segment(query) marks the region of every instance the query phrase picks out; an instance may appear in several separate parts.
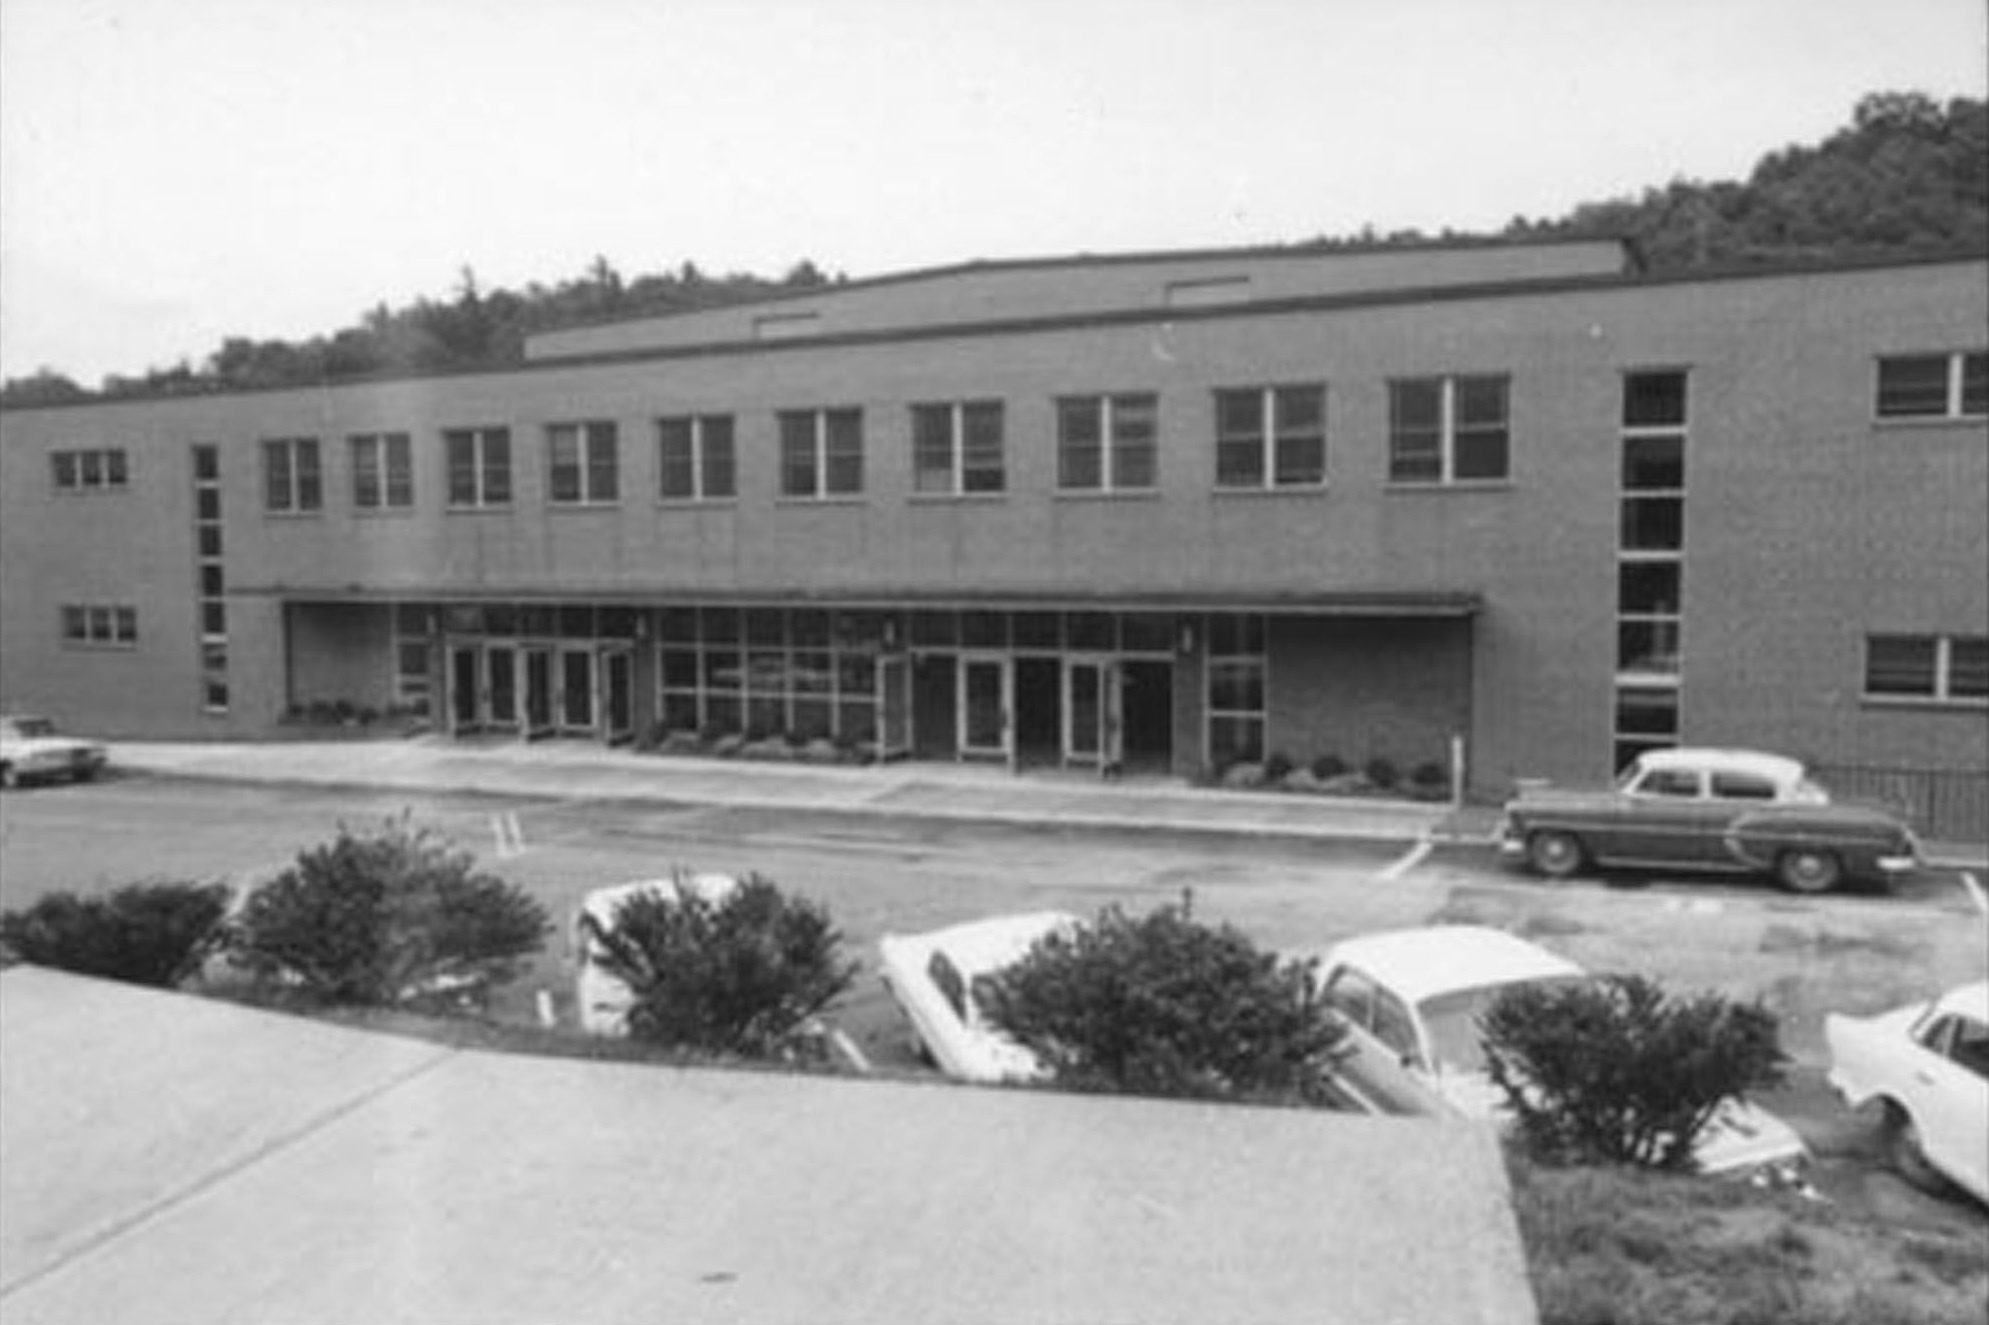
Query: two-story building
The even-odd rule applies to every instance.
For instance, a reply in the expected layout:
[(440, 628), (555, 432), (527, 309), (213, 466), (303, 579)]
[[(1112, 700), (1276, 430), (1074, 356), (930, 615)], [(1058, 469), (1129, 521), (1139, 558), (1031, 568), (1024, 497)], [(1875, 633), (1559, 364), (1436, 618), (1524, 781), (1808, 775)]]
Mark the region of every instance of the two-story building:
[(1455, 742), (1483, 796), (1521, 776), (1600, 779), (1638, 748), (1682, 742), (1764, 746), (1871, 779), (1896, 774), (1981, 789), (1989, 742), (1989, 267), (1983, 254), (1650, 275), (1615, 241), (1327, 250), (1238, 250), (984, 263), (841, 284), (751, 305), (562, 329), (535, 337), (517, 368), (222, 395), (89, 402), (0, 414), (0, 693), (107, 735), (258, 736), (309, 704), (425, 708), (438, 730), (650, 743), (675, 730), (821, 737), (889, 756), (1148, 769), (1195, 777), (1240, 761), (1448, 763)]

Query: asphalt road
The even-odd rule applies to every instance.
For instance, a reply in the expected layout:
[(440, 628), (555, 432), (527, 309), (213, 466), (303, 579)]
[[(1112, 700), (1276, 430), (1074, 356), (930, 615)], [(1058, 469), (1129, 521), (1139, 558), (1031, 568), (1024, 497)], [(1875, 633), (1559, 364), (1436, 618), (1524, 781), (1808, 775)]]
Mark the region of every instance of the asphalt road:
[[(602, 801), (425, 796), (123, 777), (88, 786), (40, 788), (0, 799), (0, 907), (19, 908), (50, 889), (93, 891), (144, 878), (258, 880), (345, 824), (366, 828), (403, 811), (475, 852), (482, 866), (524, 884), (561, 920), (591, 888), (686, 868), (762, 874), (827, 906), (864, 971), (836, 1021), (882, 1067), (915, 1071), (905, 1024), (874, 976), (876, 938), (1015, 911), (1057, 907), (1087, 915), (1113, 903), (1139, 912), (1191, 893), (1198, 917), (1233, 924), (1261, 944), (1292, 954), (1315, 953), (1351, 934), (1438, 921), (1480, 921), (1525, 934), (1594, 970), (1639, 970), (1675, 988), (1707, 988), (1764, 1001), (1779, 1014), (1795, 1069), (1790, 1090), (1771, 1102), (1842, 1168), (1837, 1184), (1858, 1200), (1916, 1218), (1980, 1220), (1968, 1206), (1924, 1202), (1874, 1170), (1869, 1124), (1843, 1112), (1822, 1085), (1824, 1013), (1877, 1011), (1989, 973), (1989, 942), (1980, 893), (1953, 874), (1928, 874), (1893, 893), (1795, 897), (1756, 883), (1716, 879), (1591, 878), (1553, 886), (1503, 869), (1487, 848), (1405, 853), (1397, 847), (1174, 833), (1068, 830)], [(561, 935), (493, 1009), (502, 1018), (535, 1021), (544, 991), (563, 1024), (572, 1024), (570, 977)]]

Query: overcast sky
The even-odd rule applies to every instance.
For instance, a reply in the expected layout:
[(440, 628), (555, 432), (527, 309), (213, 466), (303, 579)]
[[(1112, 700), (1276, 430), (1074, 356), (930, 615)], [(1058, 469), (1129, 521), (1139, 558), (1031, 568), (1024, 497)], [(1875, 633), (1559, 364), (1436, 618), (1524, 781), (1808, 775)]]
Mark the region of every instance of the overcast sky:
[(709, 273), (781, 274), (804, 257), (851, 278), (977, 259), (1262, 244), (1375, 228), (1484, 230), (1672, 180), (1741, 178), (1763, 152), (1827, 136), (1871, 90), (1919, 90), (1941, 98), (1989, 94), (1989, 9), (1979, 0), (718, 0), (0, 0), (0, 375), (52, 367), (81, 381), (204, 359), (227, 336), (299, 338), (348, 326), (372, 305), (448, 296), (467, 264), (486, 288), (571, 279), (600, 254), (629, 276), (695, 264)]

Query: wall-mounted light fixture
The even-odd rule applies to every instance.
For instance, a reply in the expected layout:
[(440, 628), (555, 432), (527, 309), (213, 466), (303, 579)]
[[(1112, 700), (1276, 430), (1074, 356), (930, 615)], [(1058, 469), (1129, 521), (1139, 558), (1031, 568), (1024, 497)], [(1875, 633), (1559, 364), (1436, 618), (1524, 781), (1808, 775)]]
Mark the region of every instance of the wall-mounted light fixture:
[(1196, 647), (1196, 634), (1193, 620), (1189, 618), (1183, 618), (1180, 623), (1178, 642), (1178, 651), (1183, 654), (1192, 654)]

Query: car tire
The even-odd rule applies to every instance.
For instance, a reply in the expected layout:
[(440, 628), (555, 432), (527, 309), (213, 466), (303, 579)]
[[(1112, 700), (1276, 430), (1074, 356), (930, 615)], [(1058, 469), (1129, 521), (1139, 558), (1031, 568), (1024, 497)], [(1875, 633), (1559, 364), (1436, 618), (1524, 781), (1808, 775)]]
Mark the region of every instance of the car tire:
[(1816, 848), (1797, 848), (1783, 851), (1777, 859), (1777, 878), (1788, 891), (1805, 894), (1822, 894), (1835, 888), (1843, 877), (1842, 867), (1835, 853)]
[(1887, 1156), (1894, 1170), (1911, 1185), (1925, 1192), (1936, 1194), (1944, 1192), (1947, 1186), (1946, 1178), (1927, 1160), (1917, 1125), (1910, 1114), (1898, 1104), (1888, 1101), (1886, 1106), (1885, 1139)]
[(1546, 877), (1558, 879), (1570, 877), (1582, 868), (1586, 858), (1586, 852), (1580, 839), (1572, 833), (1555, 830), (1534, 832), (1527, 840), (1527, 856), (1533, 869)]

